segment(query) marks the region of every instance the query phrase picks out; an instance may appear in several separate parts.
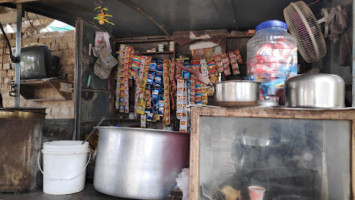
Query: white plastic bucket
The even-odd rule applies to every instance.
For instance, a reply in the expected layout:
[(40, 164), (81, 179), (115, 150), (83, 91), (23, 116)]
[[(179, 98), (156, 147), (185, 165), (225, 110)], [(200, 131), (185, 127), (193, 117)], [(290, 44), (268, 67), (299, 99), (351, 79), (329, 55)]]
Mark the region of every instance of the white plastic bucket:
[[(84, 189), (85, 183), (86, 166), (89, 164), (90, 158), (88, 159), (89, 148), (88, 147), (88, 142), (82, 143), (82, 141), (53, 141), (51, 142), (45, 142), (43, 145), (43, 170), (40, 169), (43, 174), (43, 192), (49, 194), (56, 195), (60, 195), (76, 193), (81, 191)], [(39, 159), (38, 159), (38, 164), (40, 168), (40, 166)], [(40, 154), (39, 153), (38, 158), (39, 158)]]

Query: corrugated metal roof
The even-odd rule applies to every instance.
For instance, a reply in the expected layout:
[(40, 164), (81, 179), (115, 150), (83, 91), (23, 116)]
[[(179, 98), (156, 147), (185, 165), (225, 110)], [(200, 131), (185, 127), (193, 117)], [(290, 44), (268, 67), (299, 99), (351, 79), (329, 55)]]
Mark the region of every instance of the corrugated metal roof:
[[(108, 13), (114, 15), (111, 21), (117, 24), (113, 26), (106, 24), (105, 27), (116, 37), (148, 36), (155, 35), (165, 35), (164, 29), (170, 35), (173, 31), (214, 29), (243, 30), (254, 28), (258, 24), (263, 21), (271, 19), (278, 19), (283, 20), (283, 10), (292, 0), (106, 0), (107, 8), (109, 9)], [(25, 9), (47, 16), (58, 19), (73, 25), (77, 16), (87, 21), (95, 22), (93, 19), (96, 13), (92, 10), (96, 7), (95, 1), (81, 0), (51, 0), (26, 3)], [(319, 11), (320, 2), (311, 8)], [(157, 26), (158, 23), (161, 27)], [(310, 3), (311, 1), (305, 3)]]

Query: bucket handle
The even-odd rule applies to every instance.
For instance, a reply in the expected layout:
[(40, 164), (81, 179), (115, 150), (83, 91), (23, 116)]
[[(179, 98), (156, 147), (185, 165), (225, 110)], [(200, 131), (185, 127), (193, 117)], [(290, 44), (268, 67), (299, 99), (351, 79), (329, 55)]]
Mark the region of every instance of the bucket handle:
[(42, 170), (40, 163), (40, 159), (41, 153), (43, 153), (41, 149), (38, 154), (37, 161), (38, 167), (41, 172), (43, 175), (48, 177), (52, 180), (71, 180), (76, 178), (80, 176), (86, 169), (86, 168), (88, 165), (91, 159), (92, 154), (89, 154), (89, 158), (86, 164), (82, 170), (81, 169), (80, 173), (71, 178), (63, 178), (57, 179), (50, 176)]

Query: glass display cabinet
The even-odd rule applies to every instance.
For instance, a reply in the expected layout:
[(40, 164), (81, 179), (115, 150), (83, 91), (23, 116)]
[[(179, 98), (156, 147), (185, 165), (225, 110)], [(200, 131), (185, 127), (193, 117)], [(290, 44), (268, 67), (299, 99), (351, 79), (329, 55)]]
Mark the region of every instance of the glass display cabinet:
[(189, 199), (195, 200), (250, 199), (253, 192), (252, 188), (258, 188), (265, 200), (299, 199), (304, 200), (346, 200), (354, 198), (354, 172), (353, 157), (354, 153), (355, 109), (320, 110), (316, 109), (264, 108), (259, 107), (245, 108), (196, 107), (191, 107), (191, 124), (190, 183)]

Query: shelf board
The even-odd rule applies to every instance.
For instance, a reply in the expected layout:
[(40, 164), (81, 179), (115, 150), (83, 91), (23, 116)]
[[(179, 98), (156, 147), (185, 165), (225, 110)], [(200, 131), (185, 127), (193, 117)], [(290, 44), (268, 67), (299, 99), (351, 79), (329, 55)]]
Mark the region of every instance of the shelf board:
[(122, 118), (120, 119), (116, 119), (119, 121), (125, 121), (136, 122), (140, 122), (140, 119), (130, 119), (126, 118)]
[(246, 38), (251, 38), (255, 35), (229, 35), (228, 34), (227, 39), (231, 39)]
[(43, 79), (34, 79), (22, 80), (20, 81), (21, 85), (39, 85), (49, 83), (51, 81), (57, 81), (60, 79), (52, 78), (45, 78)]
[(137, 54), (146, 55), (152, 55), (167, 54), (172, 54), (175, 52), (169, 51), (165, 51), (163, 52), (140, 52)]
[(116, 42), (126, 44), (143, 43), (149, 43), (162, 42), (166, 42), (173, 41), (173, 37), (157, 36), (149, 36), (145, 37), (141, 37), (125, 38), (117, 38), (113, 41)]
[(34, 102), (49, 101), (59, 101), (66, 100), (66, 99), (52, 98), (47, 98), (49, 99), (42, 98), (44, 99), (28, 99)]
[[(20, 93), (25, 99), (35, 101), (52, 101), (67, 100), (71, 100), (72, 98), (72, 90), (73, 84), (67, 81), (58, 79), (56, 78), (46, 78), (44, 79), (37, 79), (21, 80)], [(48, 88), (48, 87), (53, 89), (63, 98), (40, 98), (36, 97), (35, 92), (35, 91), (45, 87)]]

